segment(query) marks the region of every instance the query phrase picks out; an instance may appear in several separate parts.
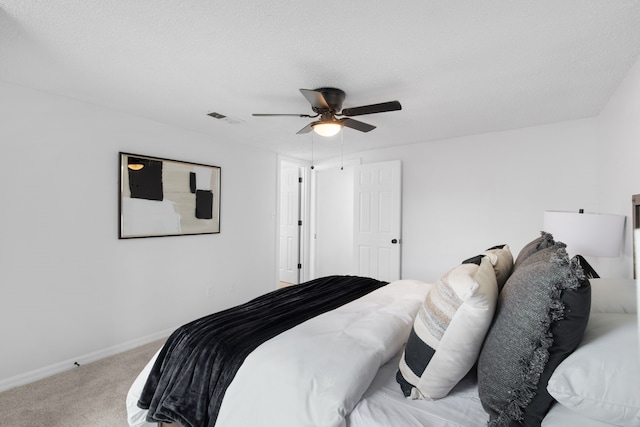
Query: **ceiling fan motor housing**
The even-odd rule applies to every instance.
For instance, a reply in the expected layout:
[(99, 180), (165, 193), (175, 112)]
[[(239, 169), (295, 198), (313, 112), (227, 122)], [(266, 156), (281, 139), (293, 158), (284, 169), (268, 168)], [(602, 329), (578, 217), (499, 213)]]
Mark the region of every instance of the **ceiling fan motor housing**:
[[(314, 89), (314, 90), (321, 93), (329, 107), (330, 111), (338, 113), (342, 108), (342, 104), (346, 96), (345, 92), (340, 89), (336, 88), (328, 87)], [(317, 113), (322, 113), (323, 109), (319, 109), (313, 108)]]

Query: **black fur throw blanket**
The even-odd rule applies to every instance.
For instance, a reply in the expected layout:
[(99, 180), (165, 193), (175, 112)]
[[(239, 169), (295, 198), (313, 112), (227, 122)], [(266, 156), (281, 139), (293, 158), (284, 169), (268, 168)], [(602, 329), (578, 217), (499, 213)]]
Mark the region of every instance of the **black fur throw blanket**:
[(141, 409), (148, 409), (147, 422), (174, 422), (186, 427), (214, 427), (225, 392), (245, 358), (262, 343), (291, 328), (309, 319), (343, 305), (387, 284), (374, 279), (354, 276), (330, 276), (270, 292), (246, 303), (199, 319), (178, 328), (169, 338), (160, 352), (143, 389), (138, 404)]

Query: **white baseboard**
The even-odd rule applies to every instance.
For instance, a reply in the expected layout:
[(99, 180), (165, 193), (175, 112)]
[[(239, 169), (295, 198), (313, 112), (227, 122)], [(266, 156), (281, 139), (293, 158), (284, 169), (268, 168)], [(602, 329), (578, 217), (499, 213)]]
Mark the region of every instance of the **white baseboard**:
[(138, 339), (131, 340), (121, 344), (83, 355), (18, 375), (0, 380), (0, 392), (6, 391), (13, 388), (40, 380), (53, 375), (72, 369), (75, 361), (81, 365), (93, 362), (149, 343), (169, 336), (175, 329), (175, 328), (155, 333)]

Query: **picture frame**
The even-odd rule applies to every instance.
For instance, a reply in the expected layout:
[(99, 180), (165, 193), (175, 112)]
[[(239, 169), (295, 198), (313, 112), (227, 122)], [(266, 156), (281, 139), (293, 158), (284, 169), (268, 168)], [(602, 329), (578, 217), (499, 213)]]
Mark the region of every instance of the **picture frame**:
[(119, 239), (123, 239), (220, 233), (220, 206), (221, 168), (217, 166), (168, 159), (124, 152), (119, 152), (120, 177), (119, 182)]

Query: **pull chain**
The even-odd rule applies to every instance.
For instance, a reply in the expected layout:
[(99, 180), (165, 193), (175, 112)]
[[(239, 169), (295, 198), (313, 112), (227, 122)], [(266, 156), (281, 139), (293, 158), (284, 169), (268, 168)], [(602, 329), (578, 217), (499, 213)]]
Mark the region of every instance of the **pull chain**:
[(314, 168), (314, 132), (311, 132), (311, 165), (310, 169), (313, 170)]
[(339, 169), (343, 170), (343, 146), (344, 148), (343, 142), (343, 138), (344, 128), (340, 130), (340, 145), (341, 151), (340, 155), (341, 159), (341, 168)]

